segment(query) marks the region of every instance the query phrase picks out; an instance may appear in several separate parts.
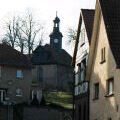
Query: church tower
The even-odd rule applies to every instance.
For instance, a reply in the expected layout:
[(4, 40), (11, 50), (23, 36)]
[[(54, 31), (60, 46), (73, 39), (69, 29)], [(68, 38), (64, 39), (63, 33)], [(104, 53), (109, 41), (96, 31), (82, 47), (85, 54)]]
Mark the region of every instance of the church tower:
[(60, 27), (59, 29), (60, 25), (60, 20), (57, 15), (57, 14), (56, 12), (56, 16), (54, 20), (53, 19), (54, 24), (52, 33), (48, 36), (50, 36), (50, 45), (54, 48), (58, 50), (56, 51), (60, 51), (62, 47), (62, 38), (63, 36), (61, 32), (60, 31)]

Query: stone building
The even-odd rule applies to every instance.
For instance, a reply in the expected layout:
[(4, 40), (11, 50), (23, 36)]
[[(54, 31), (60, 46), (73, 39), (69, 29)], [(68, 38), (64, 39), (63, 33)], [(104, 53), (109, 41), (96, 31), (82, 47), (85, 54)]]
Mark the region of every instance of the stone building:
[(52, 22), (54, 22), (53, 31), (50, 35), (50, 45), (46, 44), (45, 46), (38, 46), (34, 51), (31, 59), (32, 63), (34, 66), (33, 72), (34, 76), (33, 81), (39, 85), (40, 87), (41, 88), (45, 90), (50, 90), (50, 91), (54, 90), (69, 91), (72, 84), (72, 74), (73, 70), (71, 65), (72, 57), (63, 49), (62, 48), (62, 33), (61, 33), (59, 28), (60, 24), (60, 19), (56, 16), (55, 20)]
[(89, 120), (89, 83), (86, 81), (85, 80), (86, 70), (88, 58), (90, 44), (91, 42), (91, 37), (93, 25), (94, 15), (94, 10), (88, 9), (81, 9), (79, 21), (76, 40), (73, 57), (72, 64), (74, 66), (75, 74), (75, 120)]
[(86, 80), (90, 81), (90, 120), (119, 120), (120, 118), (120, 85), (119, 87), (120, 79), (120, 1), (118, 0), (97, 0), (96, 4), (95, 17), (94, 21), (92, 37), (91, 42), (91, 46), (89, 55), (87, 73)]
[(17, 104), (15, 103), (29, 102), (30, 98), (30, 88), (32, 79), (31, 72), (31, 66), (30, 61), (28, 61), (27, 57), (19, 52), (8, 45), (6, 44), (8, 43), (2, 42), (4, 43), (0, 44), (0, 102), (4, 104), (7, 104), (7, 102), (13, 103)]

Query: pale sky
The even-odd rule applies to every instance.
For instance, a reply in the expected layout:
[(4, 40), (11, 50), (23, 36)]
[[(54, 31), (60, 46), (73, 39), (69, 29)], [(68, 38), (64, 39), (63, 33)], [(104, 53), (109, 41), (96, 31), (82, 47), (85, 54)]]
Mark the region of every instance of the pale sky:
[[(61, 21), (60, 25), (60, 29), (63, 34), (63, 48), (67, 49), (66, 45), (65, 47), (66, 35), (67, 34), (66, 32), (69, 27), (72, 27), (77, 29), (78, 21), (80, 13), (80, 9), (83, 8), (89, 9), (94, 8), (95, 8), (95, 4), (96, 0), (0, 0), (0, 20), (3, 20), (5, 17), (6, 16), (10, 14), (15, 14), (17, 12), (24, 12), (27, 8), (32, 9), (37, 17), (43, 21), (44, 21), (48, 34), (48, 36), (51, 31), (52, 33), (53, 23), (53, 19), (54, 19), (56, 15), (56, 11), (58, 11), (58, 17), (59, 17)], [(47, 41), (48, 43), (49, 41), (49, 37)], [(68, 50), (69, 52), (69, 49)]]

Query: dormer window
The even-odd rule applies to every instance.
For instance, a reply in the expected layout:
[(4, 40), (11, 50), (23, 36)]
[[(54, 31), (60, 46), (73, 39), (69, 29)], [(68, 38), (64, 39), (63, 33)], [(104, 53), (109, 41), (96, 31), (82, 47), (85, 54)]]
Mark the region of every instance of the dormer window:
[(17, 78), (22, 78), (23, 76), (22, 70), (17, 70)]

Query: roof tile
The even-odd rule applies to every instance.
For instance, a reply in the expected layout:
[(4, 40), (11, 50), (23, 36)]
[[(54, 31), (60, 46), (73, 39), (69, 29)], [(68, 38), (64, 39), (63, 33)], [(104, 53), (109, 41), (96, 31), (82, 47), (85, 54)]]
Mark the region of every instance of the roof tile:
[(110, 46), (111, 49), (116, 62), (118, 68), (119, 67), (120, 69), (120, 0), (99, 0), (100, 2), (101, 8), (103, 15), (104, 20), (107, 34)]
[(17, 66), (15, 67), (30, 67), (31, 66), (30, 62), (25, 55), (24, 55), (18, 51), (12, 48), (11, 46), (7, 45), (7, 43), (3, 43), (1, 44), (0, 45), (0, 65)]

